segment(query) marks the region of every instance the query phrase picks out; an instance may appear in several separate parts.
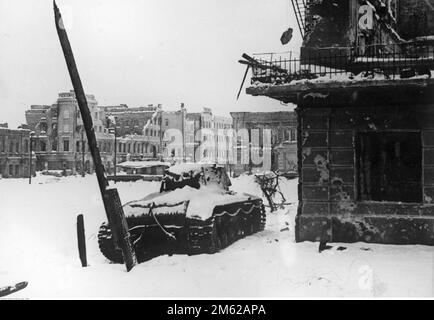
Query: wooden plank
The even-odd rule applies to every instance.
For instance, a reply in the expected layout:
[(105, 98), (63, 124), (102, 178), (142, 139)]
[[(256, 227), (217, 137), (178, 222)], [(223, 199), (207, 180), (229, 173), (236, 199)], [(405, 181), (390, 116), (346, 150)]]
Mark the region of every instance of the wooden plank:
[(426, 148), (423, 150), (424, 154), (424, 163), (423, 161), (424, 166), (434, 165), (434, 148)]
[(333, 148), (352, 148), (354, 147), (353, 142), (353, 131), (334, 131), (330, 132), (330, 146)]
[(77, 237), (78, 243), (79, 257), (83, 268), (87, 266), (86, 243), (85, 234), (84, 223), (84, 219), (82, 214), (77, 215)]
[(304, 147), (327, 147), (327, 132), (323, 131), (324, 132), (317, 132), (304, 130), (302, 133), (301, 139), (303, 148)]
[(334, 201), (354, 201), (355, 199), (355, 190), (353, 185), (346, 185), (334, 186), (332, 185), (330, 189), (331, 200)]
[(113, 188), (107, 188), (105, 195), (105, 201), (107, 202), (109, 211), (110, 219), (110, 226), (112, 230), (112, 234), (116, 234), (117, 236), (116, 242), (118, 247), (121, 249), (123, 257), (124, 262), (128, 272), (137, 264), (136, 256), (134, 250), (130, 241), (130, 237), (128, 225), (124, 214), (122, 205), (120, 201), (119, 195), (117, 189)]
[(332, 147), (331, 152), (331, 157), (330, 161), (331, 165), (346, 165), (353, 166), (354, 164), (354, 150), (352, 149), (333, 149)]
[(422, 133), (422, 138), (423, 146), (424, 148), (429, 147), (434, 147), (434, 130), (424, 130)]
[(320, 115), (313, 115), (306, 113), (305, 114), (303, 120), (303, 129), (306, 130), (316, 130), (321, 129), (326, 130), (328, 124), (327, 117)]
[[(328, 172), (322, 173), (321, 172), (321, 171), (316, 168), (310, 167), (303, 167), (302, 170), (302, 179), (303, 183), (316, 183), (319, 185), (327, 185), (328, 177)], [(327, 176), (324, 175), (327, 174)]]
[(338, 184), (336, 183), (343, 184), (347, 184), (354, 183), (354, 168), (350, 167), (333, 167), (333, 165), (330, 169), (330, 175), (331, 183), (334, 185)]
[(330, 118), (330, 126), (331, 132), (338, 130), (350, 130), (354, 128), (355, 124), (355, 119), (356, 115), (354, 114), (352, 109), (345, 108), (344, 110), (339, 110), (339, 112), (334, 113)]
[(324, 216), (311, 216), (301, 215), (296, 217), (296, 223), (297, 241), (330, 241), (332, 232), (331, 225), (331, 219)]
[(302, 188), (303, 199), (306, 200), (311, 200), (316, 201), (320, 200), (327, 201), (328, 199), (328, 187), (326, 186), (314, 186), (304, 185)]
[(434, 167), (425, 167), (424, 169), (423, 167), (424, 179), (424, 185), (427, 186), (434, 185)]
[(303, 148), (302, 153), (302, 159), (303, 157), (302, 163), (303, 165), (312, 166), (317, 166), (321, 161), (321, 165), (324, 161), (328, 163), (328, 157), (327, 148), (321, 149)]
[(327, 202), (321, 202), (303, 201), (302, 210), (302, 214), (311, 215), (328, 215), (329, 213), (329, 203)]

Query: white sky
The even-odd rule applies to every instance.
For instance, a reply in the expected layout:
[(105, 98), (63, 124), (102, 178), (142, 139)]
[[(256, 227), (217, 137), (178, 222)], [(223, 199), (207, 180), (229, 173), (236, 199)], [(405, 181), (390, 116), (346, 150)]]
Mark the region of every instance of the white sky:
[[(58, 0), (57, 3), (63, 15), (85, 91), (95, 95), (100, 105), (127, 103), (130, 107), (161, 103), (166, 110), (178, 108), (180, 102), (184, 102), (189, 112), (200, 111), (204, 106), (211, 107), (216, 114), (225, 115), (232, 111), (265, 111), (292, 110), (291, 106), (284, 106), (272, 99), (247, 96), (244, 92), (237, 102), (236, 97), (245, 69), (238, 61), (243, 53), (298, 51), (301, 41), (290, 0)], [(67, 91), (72, 88), (55, 28), (51, 0), (0, 0), (0, 123), (8, 122), (11, 128), (25, 122), (24, 111), (32, 104), (51, 104), (55, 102), (58, 92)], [(288, 45), (282, 47), (279, 38), (288, 27), (294, 28), (294, 37)]]

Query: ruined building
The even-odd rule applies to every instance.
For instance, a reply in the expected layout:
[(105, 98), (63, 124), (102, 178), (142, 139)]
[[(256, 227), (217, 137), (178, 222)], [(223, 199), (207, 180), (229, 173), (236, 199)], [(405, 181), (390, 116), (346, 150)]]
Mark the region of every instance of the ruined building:
[(304, 41), (299, 56), (256, 56), (248, 62), (254, 72), (247, 94), (265, 96), (284, 102), (297, 104), (298, 134), (299, 205), (296, 220), (296, 240), (346, 242), (358, 241), (401, 244), (434, 244), (434, 80), (432, 74), (434, 63), (434, 32), (433, 2), (423, 0), (291, 0)]
[[(270, 130), (270, 160), (269, 168), (264, 167), (264, 161), (256, 164), (251, 161), (248, 163), (241, 163), (241, 158), (242, 148), (240, 138), (242, 137), (238, 134), (234, 142), (234, 147), (237, 153), (236, 157), (237, 161), (234, 163), (233, 170), (236, 175), (247, 171), (264, 170), (276, 170), (282, 173), (291, 172), (297, 169), (296, 121), (297, 121), (295, 113), (286, 111), (287, 112), (230, 112), (233, 119), (233, 127), (236, 134), (242, 129), (247, 129), (250, 140), (252, 141), (253, 130), (257, 130), (258, 138), (259, 142), (258, 147), (263, 150), (264, 146), (264, 130)], [(252, 154), (252, 144), (249, 144), (250, 154)]]

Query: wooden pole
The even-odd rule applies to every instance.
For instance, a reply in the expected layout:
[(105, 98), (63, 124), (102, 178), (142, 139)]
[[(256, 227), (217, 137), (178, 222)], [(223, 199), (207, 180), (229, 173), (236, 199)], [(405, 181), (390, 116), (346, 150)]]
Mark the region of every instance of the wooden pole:
[(62, 19), (61, 14), (54, 0), (53, 2), (55, 21), (55, 25), (67, 66), (85, 129), (89, 147), (93, 160), (98, 183), (109, 225), (112, 229), (115, 246), (119, 246), (122, 252), (127, 271), (131, 270), (137, 262), (134, 250), (129, 239), (129, 235), (128, 228), (118, 194), (116, 189), (110, 189), (103, 164), (102, 163), (94, 130), (91, 114), (87, 104), (87, 101), (68, 37)]
[(79, 256), (81, 261), (82, 267), (86, 267), (87, 265), (86, 244), (85, 234), (84, 223), (84, 219), (82, 214), (77, 215), (77, 234), (78, 244)]

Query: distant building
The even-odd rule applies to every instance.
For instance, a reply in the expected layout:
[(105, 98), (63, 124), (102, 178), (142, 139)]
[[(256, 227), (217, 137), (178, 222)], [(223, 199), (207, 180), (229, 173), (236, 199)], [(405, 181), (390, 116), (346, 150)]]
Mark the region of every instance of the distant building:
[(187, 134), (187, 128), (186, 118), (187, 110), (182, 102), (179, 110), (173, 111), (162, 111), (160, 115), (161, 123), (161, 127), (163, 138), (162, 144), (163, 148), (163, 156), (166, 161), (178, 162), (191, 161), (190, 157), (186, 153), (186, 142), (185, 138)]
[(125, 104), (115, 106), (100, 106), (99, 108), (104, 111), (106, 116), (111, 116), (115, 118), (117, 127), (116, 130), (118, 136), (133, 135), (142, 135), (144, 127), (148, 121), (157, 110), (158, 106), (150, 105), (146, 107), (129, 107)]
[(230, 162), (231, 158), (231, 148), (230, 148), (233, 135), (232, 130), (232, 118), (213, 115), (211, 108), (203, 108), (203, 112), (187, 113), (186, 118), (186, 125), (188, 129), (186, 133), (186, 153), (188, 158), (192, 159), (193, 162), (204, 161), (216, 162), (222, 164), (226, 164)]
[[(270, 158), (270, 168), (263, 168), (264, 163), (257, 164), (253, 163), (251, 158), (252, 152), (252, 145), (250, 144), (249, 163), (241, 163), (243, 147), (239, 137), (235, 137), (234, 146), (234, 158), (236, 161), (233, 166), (234, 172), (238, 174), (246, 171), (250, 171), (261, 168), (271, 170), (277, 170), (282, 172), (295, 171), (297, 166), (297, 122), (295, 112), (230, 112), (233, 119), (233, 127), (235, 134), (241, 129), (247, 129), (250, 142), (252, 142), (252, 131), (256, 129), (259, 137), (259, 148), (264, 148), (264, 130), (270, 130)], [(261, 149), (261, 154), (265, 153)]]
[[(0, 125), (0, 178), (12, 178), (27, 177), (29, 176), (30, 150), (30, 130), (22, 129), (9, 129), (7, 124)], [(33, 155), (32, 164), (32, 174), (35, 174), (35, 158)]]
[[(93, 161), (88, 147), (86, 135), (74, 91), (59, 93), (57, 101), (50, 106), (46, 105), (39, 106), (33, 105), (26, 112), (27, 125), (35, 132), (35, 145), (34, 149), (37, 157), (36, 170), (65, 170), (69, 173), (81, 172), (82, 168), (87, 172), (93, 172)], [(115, 147), (117, 152), (117, 163), (132, 158), (155, 157), (157, 152), (155, 142), (143, 135), (141, 125), (139, 130), (134, 126), (130, 132), (127, 124), (135, 124), (129, 121), (142, 112), (149, 113), (148, 108), (137, 110), (133, 108), (130, 112), (127, 106), (99, 107), (94, 95), (86, 95), (89, 108), (102, 161), (107, 171), (112, 171), (114, 167), (114, 159)], [(115, 133), (111, 130), (106, 112), (110, 115), (114, 113), (119, 120), (116, 133), (117, 139), (115, 146)]]

